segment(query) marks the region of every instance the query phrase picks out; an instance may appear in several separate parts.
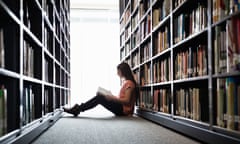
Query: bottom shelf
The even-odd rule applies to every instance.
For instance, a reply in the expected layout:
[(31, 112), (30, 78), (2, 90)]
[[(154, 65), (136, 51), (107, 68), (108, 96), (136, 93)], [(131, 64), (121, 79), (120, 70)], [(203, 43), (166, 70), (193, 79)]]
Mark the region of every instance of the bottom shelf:
[(62, 111), (59, 109), (45, 117), (35, 121), (32, 125), (12, 133), (5, 137), (1, 142), (3, 144), (11, 143), (12, 144), (19, 144), (30, 143), (38, 136), (48, 128), (51, 126), (61, 117)]
[(205, 143), (216, 144), (224, 144), (229, 143), (234, 144), (238, 144), (240, 143), (240, 139), (235, 138), (230, 136), (215, 132), (209, 129), (200, 127), (194, 126), (189, 123), (173, 119), (174, 118), (163, 116), (161, 115), (156, 113), (143, 110), (142, 110), (138, 108), (136, 110), (136, 114), (139, 116), (151, 121), (174, 130), (188, 136), (203, 142)]

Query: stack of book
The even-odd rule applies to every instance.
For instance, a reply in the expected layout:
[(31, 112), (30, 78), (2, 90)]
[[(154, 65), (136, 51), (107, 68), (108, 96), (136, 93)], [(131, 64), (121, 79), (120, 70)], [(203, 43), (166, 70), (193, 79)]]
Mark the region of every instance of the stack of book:
[(240, 84), (240, 79), (238, 78), (229, 77), (227, 78), (221, 78), (217, 79), (217, 86), (216, 93), (217, 91), (217, 96), (216, 101), (217, 99), (217, 115), (216, 119), (217, 123), (218, 126), (226, 128), (231, 130), (235, 130), (239, 131), (240, 129)]
[(222, 25), (215, 27), (214, 37), (214, 66), (215, 74), (228, 73), (239, 71), (240, 71), (240, 18), (236, 18), (234, 17), (226, 22), (226, 25)]

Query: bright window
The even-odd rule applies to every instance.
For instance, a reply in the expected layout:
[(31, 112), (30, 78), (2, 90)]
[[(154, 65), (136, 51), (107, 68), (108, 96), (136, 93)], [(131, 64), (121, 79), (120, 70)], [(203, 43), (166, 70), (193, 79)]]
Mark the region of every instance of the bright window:
[(106, 88), (112, 90), (113, 94), (117, 94), (120, 86), (120, 80), (117, 74), (116, 66), (120, 62), (119, 47), (119, 10), (96, 9), (98, 10), (88, 9), (71, 9), (70, 15), (71, 19), (70, 23), (71, 40), (70, 45), (71, 43), (71, 104), (84, 102), (95, 95), (98, 86), (102, 86)]

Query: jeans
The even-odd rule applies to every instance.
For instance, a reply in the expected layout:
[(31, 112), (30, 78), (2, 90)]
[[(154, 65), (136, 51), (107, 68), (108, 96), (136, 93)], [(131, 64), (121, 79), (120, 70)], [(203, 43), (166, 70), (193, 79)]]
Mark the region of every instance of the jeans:
[(80, 106), (80, 110), (83, 111), (85, 111), (91, 109), (95, 107), (99, 104), (101, 105), (113, 113), (118, 116), (122, 116), (124, 115), (123, 110), (123, 105), (117, 102), (108, 100), (102, 95), (96, 95), (96, 96), (86, 102), (81, 104)]

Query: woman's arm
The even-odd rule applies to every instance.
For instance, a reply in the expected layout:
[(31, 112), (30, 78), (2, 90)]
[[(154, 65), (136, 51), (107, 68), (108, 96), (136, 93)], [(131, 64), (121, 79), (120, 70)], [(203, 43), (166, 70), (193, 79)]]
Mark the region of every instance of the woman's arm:
[(116, 96), (110, 95), (106, 95), (106, 99), (111, 100), (118, 102), (122, 104), (128, 104), (130, 102), (132, 93), (134, 92), (134, 88), (130, 87), (128, 87), (125, 91), (125, 96), (120, 98)]

